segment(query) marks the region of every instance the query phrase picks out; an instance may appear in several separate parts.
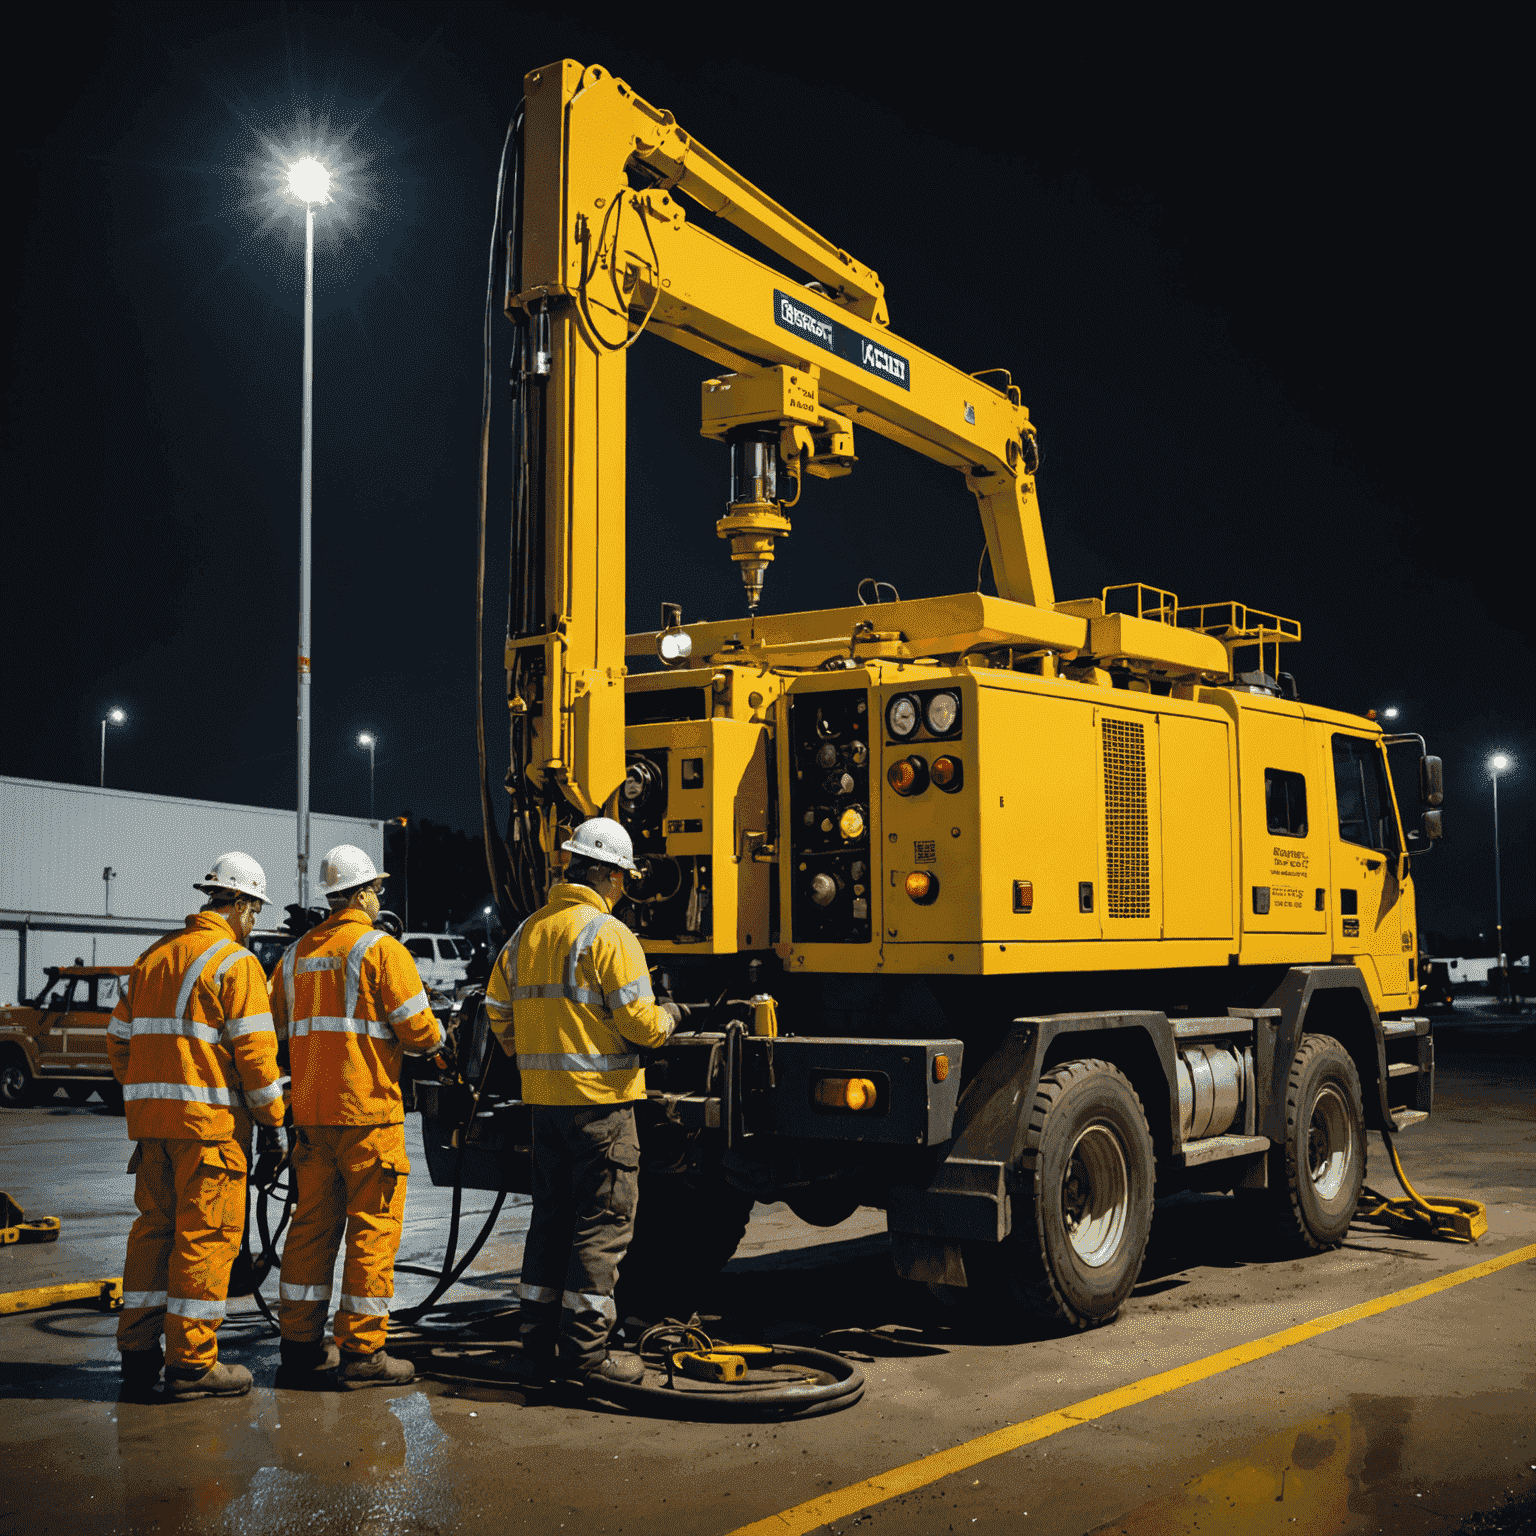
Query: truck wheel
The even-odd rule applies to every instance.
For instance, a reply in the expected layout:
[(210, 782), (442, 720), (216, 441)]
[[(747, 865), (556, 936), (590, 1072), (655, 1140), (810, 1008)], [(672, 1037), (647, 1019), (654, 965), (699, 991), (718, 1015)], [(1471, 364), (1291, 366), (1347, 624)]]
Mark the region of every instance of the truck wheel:
[(1286, 1101), (1286, 1136), (1284, 1148), (1275, 1148), (1271, 1170), (1272, 1209), (1281, 1222), (1286, 1237), (1315, 1252), (1339, 1245), (1348, 1231), (1364, 1181), (1366, 1154), (1360, 1081), (1353, 1059), (1335, 1038), (1319, 1034), (1304, 1037), (1291, 1066)]
[(687, 1319), (704, 1285), (732, 1258), (745, 1232), (754, 1202), (751, 1196), (720, 1179), (696, 1184), (676, 1172), (646, 1170), (642, 1173), (634, 1236), (620, 1267), (616, 1296), (621, 1318), (635, 1315), (648, 1321), (668, 1316)]
[(18, 1108), (27, 1106), (33, 1098), (33, 1080), (25, 1059), (18, 1051), (10, 1050), (0, 1057), (0, 1105)]
[(1145, 1115), (1133, 1086), (1117, 1068), (1104, 1061), (1084, 1060), (1063, 1064), (1041, 1078), (1029, 1119), (1025, 1177), (1033, 1186), (1015, 1205), (1012, 1232), (1000, 1247), (1001, 1270), (1012, 1296), (1042, 1317), (1081, 1330), (1112, 1322), (1136, 1283), (1150, 1233), (1155, 1166), (1153, 1146)]

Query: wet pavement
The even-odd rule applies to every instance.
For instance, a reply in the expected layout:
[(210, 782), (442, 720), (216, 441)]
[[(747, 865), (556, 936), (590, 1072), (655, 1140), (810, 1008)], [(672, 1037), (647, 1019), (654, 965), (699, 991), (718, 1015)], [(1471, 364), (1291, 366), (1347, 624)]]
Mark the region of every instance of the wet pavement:
[[(943, 1309), (891, 1273), (880, 1212), (862, 1211), (834, 1230), (807, 1228), (782, 1207), (758, 1207), (744, 1247), (705, 1299), (717, 1337), (817, 1344), (858, 1360), (869, 1382), (863, 1401), (849, 1411), (800, 1423), (711, 1425), (635, 1415), (601, 1404), (523, 1395), (481, 1379), (498, 1348), (492, 1314), (508, 1303), (518, 1274), (526, 1207), (508, 1205), (491, 1240), (431, 1324), (481, 1320), (482, 1332), (453, 1338), (398, 1336), (424, 1374), (410, 1387), (333, 1395), (274, 1388), (277, 1347), (250, 1302), (233, 1302), (220, 1349), (253, 1369), (258, 1387), (245, 1399), (172, 1404), (119, 1400), (113, 1317), (78, 1308), (0, 1318), (0, 1536), (15, 1532), (372, 1533), (383, 1536), (459, 1531), (726, 1533), (974, 1437), (1536, 1242), (1536, 1025), (1463, 1014), (1437, 1030), (1438, 1111), (1397, 1144), (1419, 1189), (1487, 1201), (1490, 1231), (1476, 1246), (1430, 1243), (1358, 1224), (1341, 1250), (1304, 1260), (1280, 1254), (1222, 1198), (1186, 1196), (1161, 1204), (1137, 1293), (1112, 1328), (1062, 1339)], [(1536, 1526), (1535, 1263), (1519, 1263), (1054, 1435), (830, 1522), (826, 1531), (1067, 1533), (1514, 1532)], [(122, 1119), (63, 1104), (0, 1113), (0, 1183), (30, 1212), (64, 1218), (58, 1245), (0, 1249), (0, 1289), (118, 1274), (133, 1208)], [(432, 1190), (416, 1146), (403, 1258), (436, 1268), (447, 1227), (448, 1191)], [(466, 1196), (463, 1243), (477, 1232), (491, 1197)], [(1394, 1194), (1379, 1139), (1373, 1137), (1371, 1183)], [(430, 1281), (401, 1276), (397, 1305), (421, 1300)]]

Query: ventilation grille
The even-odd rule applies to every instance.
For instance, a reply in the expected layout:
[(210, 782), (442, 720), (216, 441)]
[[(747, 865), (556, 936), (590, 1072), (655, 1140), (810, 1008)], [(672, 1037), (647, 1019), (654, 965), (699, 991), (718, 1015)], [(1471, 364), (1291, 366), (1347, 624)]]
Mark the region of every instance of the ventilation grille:
[(1105, 719), (1103, 727), (1106, 839), (1107, 917), (1124, 919), (1147, 918), (1151, 916), (1144, 727), (1138, 723)]

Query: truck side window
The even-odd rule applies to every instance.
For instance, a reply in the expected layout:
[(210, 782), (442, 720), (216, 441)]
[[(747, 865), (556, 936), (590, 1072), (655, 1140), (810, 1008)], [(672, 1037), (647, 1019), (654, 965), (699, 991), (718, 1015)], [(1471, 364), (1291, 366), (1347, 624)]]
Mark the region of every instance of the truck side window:
[(1390, 793), (1386, 785), (1381, 754), (1374, 743), (1362, 738), (1336, 734), (1332, 741), (1334, 773), (1338, 803), (1340, 837), (1344, 841), (1382, 851), (1397, 851), (1396, 825)]
[(433, 941), (429, 938), (412, 938), (406, 940), (405, 946), (410, 954), (418, 959), (435, 960), (436, 956), (433, 947)]
[(1265, 769), (1265, 788), (1268, 831), (1273, 834), (1305, 837), (1308, 831), (1305, 777), (1300, 773), (1269, 768)]

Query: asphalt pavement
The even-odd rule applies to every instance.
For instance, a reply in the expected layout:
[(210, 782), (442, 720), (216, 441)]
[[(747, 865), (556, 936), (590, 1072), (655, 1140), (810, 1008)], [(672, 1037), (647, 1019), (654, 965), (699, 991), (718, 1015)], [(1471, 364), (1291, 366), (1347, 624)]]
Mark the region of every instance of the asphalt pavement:
[[(1488, 1205), (1489, 1232), (1474, 1246), (1418, 1240), (1358, 1222), (1341, 1249), (1307, 1259), (1281, 1252), (1224, 1197), (1187, 1195), (1160, 1202), (1141, 1283), (1115, 1325), (1083, 1335), (1050, 1336), (1017, 1319), (950, 1311), (892, 1273), (880, 1212), (864, 1209), (835, 1229), (808, 1228), (782, 1206), (758, 1207), (742, 1249), (704, 1297), (705, 1324), (716, 1337), (821, 1346), (858, 1361), (868, 1379), (864, 1400), (844, 1413), (779, 1425), (683, 1423), (550, 1394), (524, 1395), (482, 1380), (517, 1281), (527, 1206), (512, 1196), (490, 1240), (431, 1321), (445, 1328), (479, 1319), (479, 1333), (401, 1339), (423, 1374), (410, 1387), (335, 1395), (275, 1389), (276, 1343), (250, 1301), (232, 1301), (220, 1349), (253, 1370), (258, 1386), (246, 1399), (175, 1404), (119, 1400), (113, 1317), (78, 1306), (0, 1317), (0, 1533), (67, 1531), (280, 1533), (501, 1531), (838, 1533), (1041, 1532), (1049, 1536), (1291, 1532), (1512, 1533), (1536, 1527), (1536, 1414), (1533, 1409), (1536, 1192), (1536, 1022), (1481, 1006), (1437, 1020), (1437, 1110), (1427, 1123), (1397, 1138), (1410, 1178), (1423, 1193), (1467, 1195)], [(123, 1120), (62, 1102), (0, 1114), (0, 1185), (33, 1214), (63, 1218), (58, 1244), (0, 1249), (0, 1290), (118, 1275), (133, 1209)], [(447, 1231), (449, 1192), (431, 1188), (412, 1119), (413, 1164), (402, 1260), (436, 1270)], [(463, 1243), (479, 1230), (493, 1197), (465, 1196)], [(430, 1280), (400, 1275), (397, 1308), (425, 1298)], [(1368, 1181), (1396, 1194), (1377, 1136)]]

